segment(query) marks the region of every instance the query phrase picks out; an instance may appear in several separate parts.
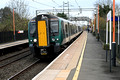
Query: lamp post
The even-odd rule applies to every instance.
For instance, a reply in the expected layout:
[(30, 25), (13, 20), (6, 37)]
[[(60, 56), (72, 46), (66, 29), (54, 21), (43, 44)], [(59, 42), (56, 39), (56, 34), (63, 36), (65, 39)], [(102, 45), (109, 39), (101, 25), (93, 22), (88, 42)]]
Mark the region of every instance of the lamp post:
[(68, 2), (68, 21), (69, 19), (69, 0)]
[(15, 8), (13, 8), (13, 29), (14, 41), (16, 40), (15, 35), (15, 22), (14, 11)]
[(64, 0), (63, 2), (63, 14), (64, 12)]
[(112, 49), (112, 59), (113, 57), (112, 62), (112, 64), (115, 68), (116, 64), (116, 48), (115, 35), (115, 0), (113, 0), (113, 36)]

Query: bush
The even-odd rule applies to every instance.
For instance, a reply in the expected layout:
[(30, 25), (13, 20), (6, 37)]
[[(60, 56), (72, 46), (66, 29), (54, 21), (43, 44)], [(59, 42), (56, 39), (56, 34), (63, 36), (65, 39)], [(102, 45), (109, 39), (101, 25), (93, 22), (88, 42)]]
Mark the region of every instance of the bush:
[(103, 49), (105, 50), (109, 50), (109, 44), (105, 44), (104, 42)]
[(92, 36), (96, 36), (95, 32), (91, 33), (94, 35)]

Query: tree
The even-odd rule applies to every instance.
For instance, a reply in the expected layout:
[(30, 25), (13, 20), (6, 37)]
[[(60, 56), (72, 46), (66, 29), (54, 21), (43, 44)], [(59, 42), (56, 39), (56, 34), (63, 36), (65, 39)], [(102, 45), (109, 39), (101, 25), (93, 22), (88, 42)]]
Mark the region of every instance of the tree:
[(57, 16), (60, 17), (65, 18), (63, 19), (68, 19), (67, 15), (63, 13), (57, 13)]
[(0, 9), (1, 15), (1, 20), (0, 27), (0, 31), (11, 31), (12, 29), (12, 13), (9, 7), (5, 7), (4, 9)]
[(109, 5), (104, 5), (106, 4), (102, 5), (99, 5), (99, 16), (102, 17), (106, 18), (107, 13), (111, 10), (112, 10)]
[(27, 4), (26, 6), (27, 2), (26, 4), (25, 0), (10, 0), (9, 4), (8, 5), (11, 9), (15, 8), (16, 13), (19, 14), (20, 17), (23, 18), (28, 18), (29, 16), (29, 12)]
[[(106, 29), (106, 21), (107, 15), (110, 10), (112, 11), (112, 1), (110, 0), (100, 0), (99, 5), (99, 14), (100, 18), (99, 19), (100, 23), (99, 21), (100, 29)], [(98, 2), (96, 2), (97, 5), (95, 5), (96, 7), (97, 8)]]
[(100, 1), (97, 0), (94, 5), (96, 8), (96, 4), (97, 6), (98, 4), (102, 6), (104, 5), (108, 5), (111, 9), (112, 7), (112, 0), (98, 0)]
[(27, 26), (28, 22), (29, 13), (28, 6), (25, 4), (28, 4), (24, 1), (26, 0), (10, 0), (9, 4), (7, 5), (11, 8), (11, 12), (12, 11), (14, 7), (15, 15), (15, 24), (16, 30), (27, 30), (28, 28), (28, 24)]

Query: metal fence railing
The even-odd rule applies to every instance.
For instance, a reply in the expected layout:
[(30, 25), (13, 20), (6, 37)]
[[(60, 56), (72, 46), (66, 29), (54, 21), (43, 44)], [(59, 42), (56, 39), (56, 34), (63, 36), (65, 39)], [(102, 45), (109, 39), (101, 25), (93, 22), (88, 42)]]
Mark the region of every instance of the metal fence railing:
[[(116, 48), (116, 53), (118, 58), (120, 59), (120, 46), (118, 49), (118, 33), (116, 33), (115, 36)], [(100, 30), (100, 38), (103, 43), (106, 43), (106, 31), (104, 30)], [(109, 41), (109, 36), (108, 37), (108, 43)], [(119, 48), (119, 52), (118, 54), (118, 50)], [(108, 34), (109, 35), (109, 31)], [(111, 34), (112, 34), (112, 33), (111, 32)], [(112, 40), (111, 39), (111, 41), (112, 41)]]

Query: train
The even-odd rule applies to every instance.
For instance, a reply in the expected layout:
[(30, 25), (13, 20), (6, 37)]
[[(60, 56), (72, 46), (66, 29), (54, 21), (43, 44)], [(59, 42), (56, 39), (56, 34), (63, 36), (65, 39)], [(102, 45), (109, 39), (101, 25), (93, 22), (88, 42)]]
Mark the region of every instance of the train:
[(53, 56), (58, 53), (59, 53), (59, 52), (64, 45), (68, 43), (82, 32), (82, 31), (79, 25), (78, 26), (75, 22), (73, 23), (72, 21), (66, 20), (62, 18), (52, 15), (48, 14), (39, 14), (28, 22), (28, 33), (29, 47), (32, 54), (33, 52), (34, 57), (41, 58), (43, 58), (49, 56)]

